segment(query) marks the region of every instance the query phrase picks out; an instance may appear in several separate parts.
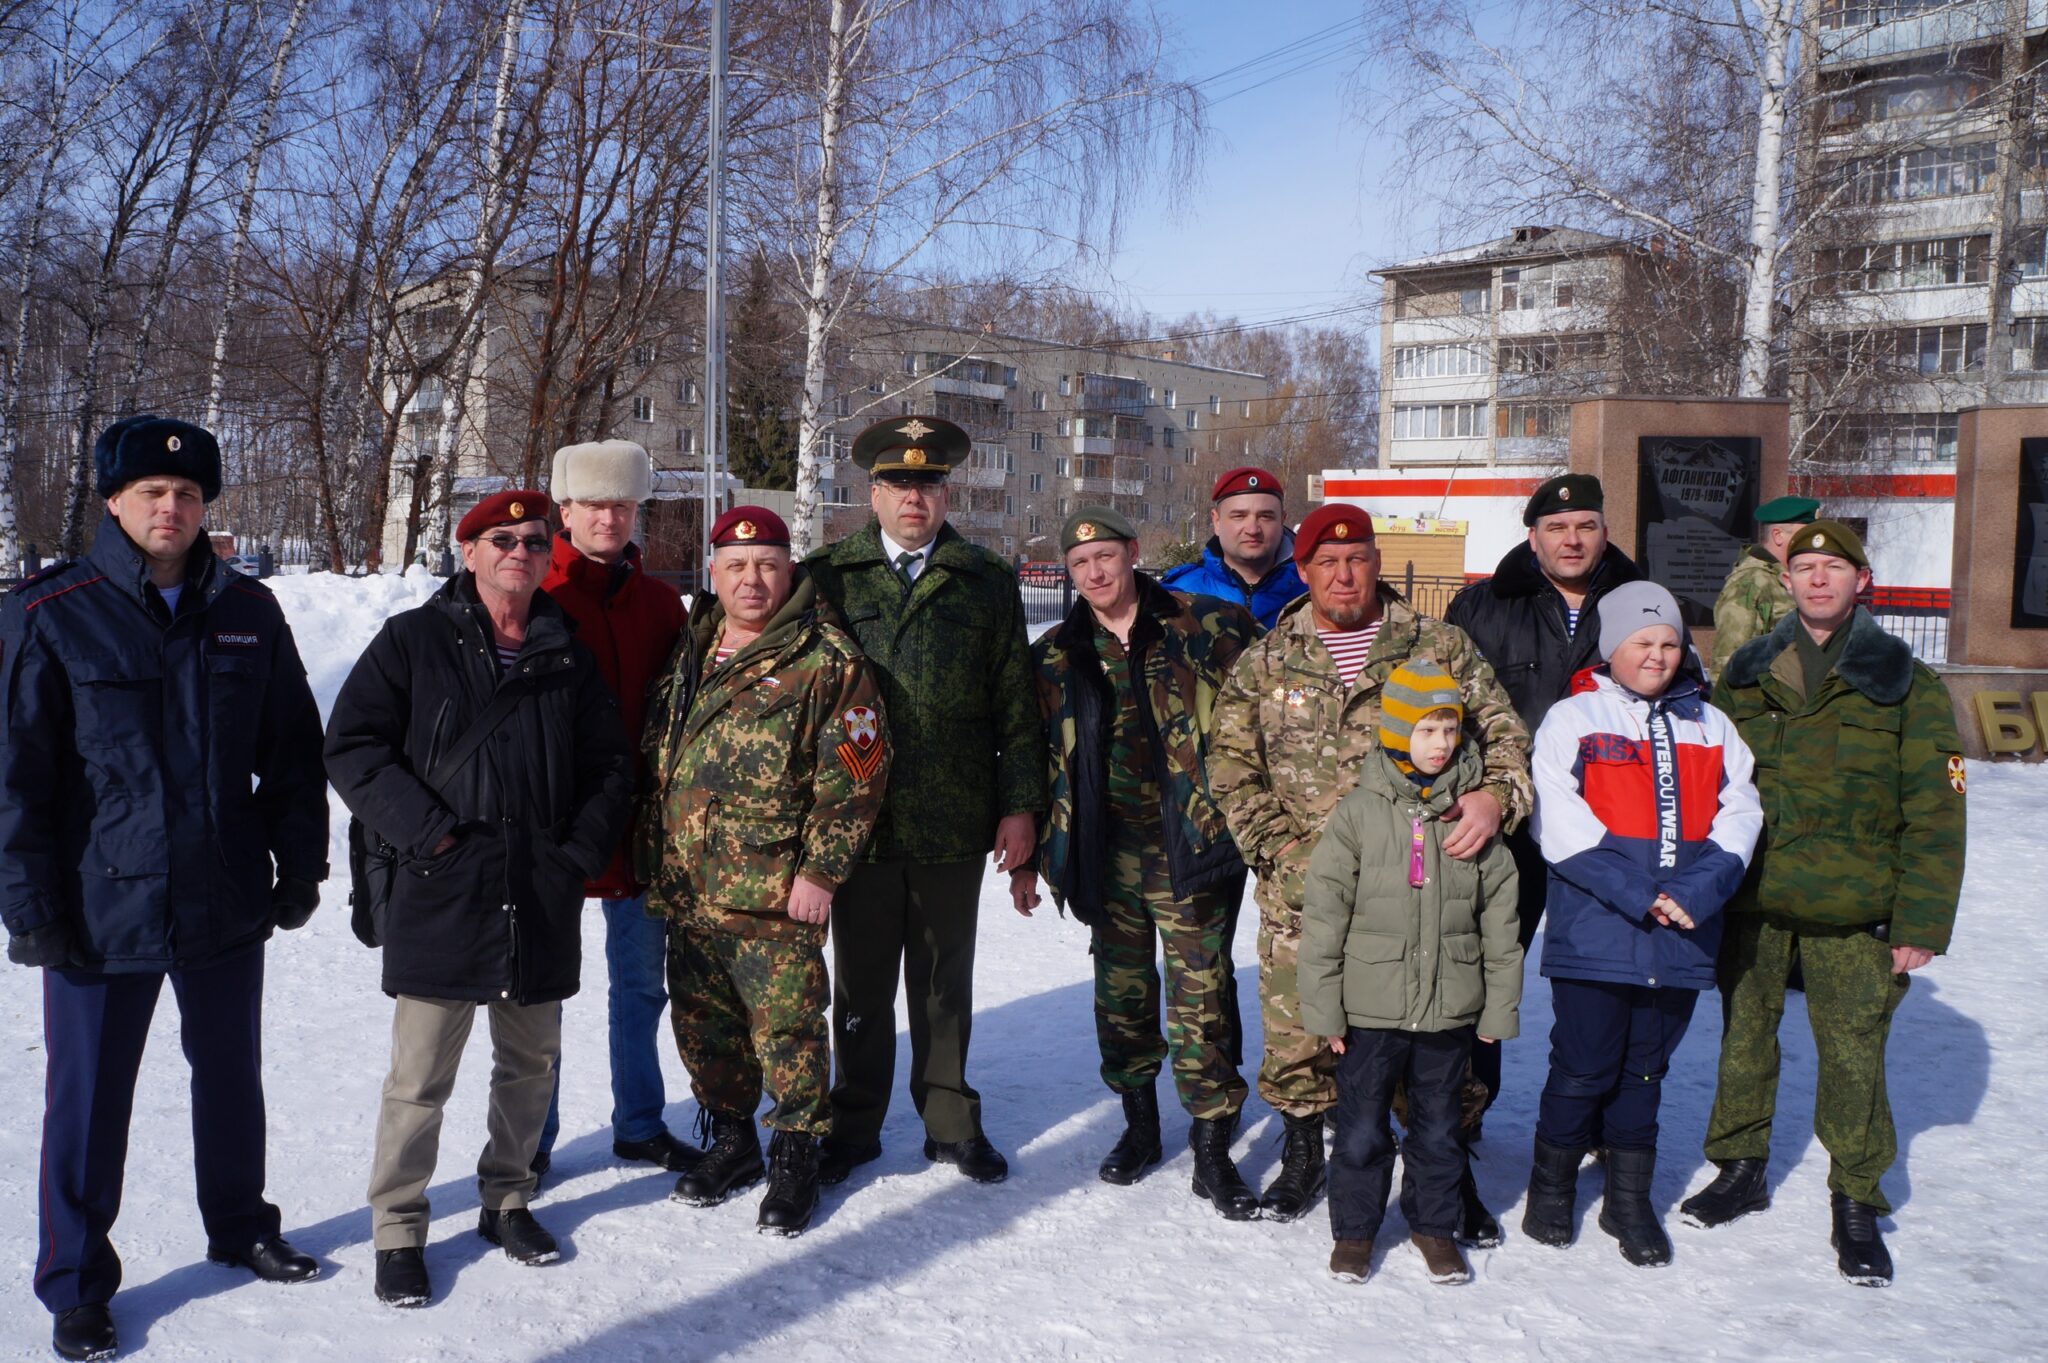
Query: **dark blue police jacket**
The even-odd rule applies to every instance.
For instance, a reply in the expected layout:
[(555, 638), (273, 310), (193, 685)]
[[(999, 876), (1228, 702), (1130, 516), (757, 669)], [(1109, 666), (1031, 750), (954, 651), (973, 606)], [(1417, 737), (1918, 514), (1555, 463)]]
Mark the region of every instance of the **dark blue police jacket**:
[(120, 973), (199, 967), (269, 936), (273, 875), (318, 882), (327, 874), (328, 818), (320, 717), (284, 615), (268, 589), (217, 561), (204, 537), (195, 545), (175, 616), (152, 584), (146, 559), (108, 515), (89, 554), (24, 581), (0, 606), (0, 918), (13, 935), (68, 919), (81, 969)]

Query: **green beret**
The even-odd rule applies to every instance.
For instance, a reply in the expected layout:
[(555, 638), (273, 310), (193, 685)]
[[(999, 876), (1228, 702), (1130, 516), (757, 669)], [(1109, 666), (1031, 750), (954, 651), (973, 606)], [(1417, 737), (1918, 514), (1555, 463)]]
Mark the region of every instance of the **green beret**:
[(1858, 567), (1868, 569), (1869, 564), (1865, 549), (1860, 539), (1852, 529), (1836, 520), (1822, 519), (1805, 524), (1787, 548), (1787, 563), (1803, 554), (1820, 553), (1844, 559)]
[(1526, 504), (1523, 517), (1525, 526), (1533, 526), (1542, 517), (1577, 511), (1602, 511), (1604, 507), (1604, 492), (1597, 477), (1586, 474), (1565, 474), (1548, 479), (1539, 486)]
[(855, 438), (851, 451), (852, 461), (876, 478), (891, 474), (945, 476), (955, 464), (963, 462), (971, 450), (971, 437), (956, 423), (934, 416), (893, 417), (870, 425)]
[(1105, 540), (1135, 541), (1138, 536), (1128, 519), (1109, 506), (1084, 506), (1068, 517), (1062, 528), (1060, 542), (1063, 553), (1079, 545)]
[(1759, 506), (1754, 518), (1758, 525), (1769, 525), (1810, 522), (1818, 516), (1819, 504), (1815, 498), (1786, 495), (1776, 498)]

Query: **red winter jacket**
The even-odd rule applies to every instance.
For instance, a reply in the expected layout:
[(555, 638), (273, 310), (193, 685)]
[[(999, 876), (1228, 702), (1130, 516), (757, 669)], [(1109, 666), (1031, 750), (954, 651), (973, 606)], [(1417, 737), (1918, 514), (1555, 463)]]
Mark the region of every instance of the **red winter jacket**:
[[(647, 693), (668, 662), (686, 617), (678, 592), (640, 570), (638, 546), (629, 546), (624, 562), (609, 566), (584, 555), (572, 545), (565, 531), (555, 536), (549, 571), (541, 586), (576, 623), (575, 637), (594, 654), (601, 675), (618, 698), (626, 730), (637, 749), (645, 714)], [(639, 892), (631, 877), (628, 850), (623, 839), (602, 876), (585, 887), (591, 896), (625, 899)]]

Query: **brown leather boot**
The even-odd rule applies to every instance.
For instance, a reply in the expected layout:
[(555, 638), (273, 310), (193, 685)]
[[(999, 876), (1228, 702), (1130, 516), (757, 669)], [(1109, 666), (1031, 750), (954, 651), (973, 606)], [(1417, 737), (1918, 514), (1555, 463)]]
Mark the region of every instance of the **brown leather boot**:
[(1363, 1283), (1369, 1278), (1371, 1271), (1370, 1263), (1373, 1241), (1369, 1239), (1339, 1239), (1334, 1243), (1329, 1263), (1329, 1271), (1334, 1278), (1344, 1282)]
[(1412, 1234), (1411, 1240), (1424, 1259), (1427, 1272), (1432, 1282), (1444, 1285), (1457, 1285), (1469, 1282), (1471, 1277), (1470, 1269), (1457, 1243), (1451, 1238)]

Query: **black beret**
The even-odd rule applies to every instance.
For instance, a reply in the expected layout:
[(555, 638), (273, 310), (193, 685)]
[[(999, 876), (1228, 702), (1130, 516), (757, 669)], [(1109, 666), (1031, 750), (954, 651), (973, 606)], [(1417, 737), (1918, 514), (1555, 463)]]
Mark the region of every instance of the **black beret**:
[(146, 414), (124, 418), (103, 429), (94, 446), (97, 494), (109, 498), (128, 484), (146, 477), (176, 476), (188, 479), (200, 486), (204, 500), (211, 503), (221, 491), (221, 462), (217, 438), (202, 427), (172, 418)]
[(1597, 477), (1586, 474), (1565, 474), (1551, 478), (1539, 485), (1526, 504), (1523, 517), (1525, 526), (1533, 527), (1542, 517), (1577, 511), (1604, 511), (1604, 492)]

